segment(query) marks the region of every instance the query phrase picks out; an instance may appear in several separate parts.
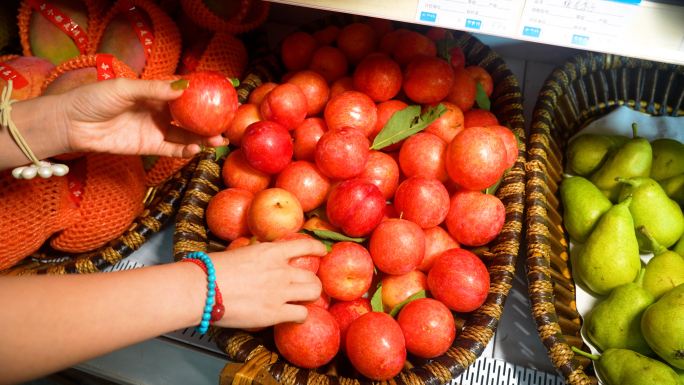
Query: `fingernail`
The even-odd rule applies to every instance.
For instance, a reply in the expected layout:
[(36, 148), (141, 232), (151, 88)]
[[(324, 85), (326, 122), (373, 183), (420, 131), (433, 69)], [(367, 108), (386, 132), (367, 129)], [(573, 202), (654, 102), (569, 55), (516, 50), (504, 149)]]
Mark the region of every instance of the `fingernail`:
[(189, 80), (187, 79), (180, 79), (171, 83), (171, 88), (174, 90), (182, 90), (187, 88), (189, 84)]

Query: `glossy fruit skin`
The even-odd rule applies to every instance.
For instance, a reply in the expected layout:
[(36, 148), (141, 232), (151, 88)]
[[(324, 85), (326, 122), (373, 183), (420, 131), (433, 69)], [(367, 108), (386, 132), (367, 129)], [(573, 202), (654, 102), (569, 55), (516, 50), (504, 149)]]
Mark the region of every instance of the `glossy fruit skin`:
[(352, 301), (362, 297), (367, 292), (371, 285), (374, 274), (374, 270), (372, 258), (366, 249), (362, 246), (353, 242), (338, 242), (333, 245), (330, 252), (320, 260), (320, 265), (317, 275), (321, 282), (324, 291), (331, 297), (343, 301)]
[(422, 104), (428, 104), (440, 101), (446, 97), (451, 91), (454, 81), (454, 74), (452, 68), (447, 62), (440, 58), (435, 56), (418, 56), (407, 65), (403, 72), (403, 89), (407, 97), (416, 102)]
[(369, 182), (357, 179), (350, 179), (343, 182), (333, 189), (328, 198), (326, 206), (326, 212), (331, 224), (341, 228), (344, 233), (352, 237), (363, 237), (371, 233), (380, 223), (385, 215), (386, 203), (384, 197), (378, 187)]
[(277, 188), (269, 188), (257, 194), (249, 207), (248, 214), (248, 225), (251, 232), (261, 241), (272, 241), (279, 237), (299, 231), (303, 227), (304, 221), (304, 215), (300, 204), (294, 195), (285, 190)]
[(388, 313), (402, 302), (406, 300), (411, 296), (423, 290), (428, 290), (427, 279), (427, 275), (417, 270), (413, 270), (407, 273), (399, 275), (387, 275), (382, 278), (382, 296), (383, 310)]
[(361, 315), (372, 311), (372, 307), (369, 299), (362, 297), (351, 301), (339, 301), (332, 305), (328, 310), (329, 312), (337, 322), (340, 328), (340, 335), (341, 339), (340, 350), (346, 353), (346, 337), (348, 329), (352, 322), (358, 318)]
[(210, 136), (218, 135), (224, 132), (231, 124), (238, 106), (237, 92), (229, 79), (217, 72), (209, 71), (190, 73), (182, 78), (190, 80), (188, 86), (180, 97), (168, 103), (172, 117), (176, 122), (185, 129), (201, 135)]
[(357, 129), (367, 137), (373, 132), (377, 119), (377, 109), (374, 101), (367, 95), (359, 91), (347, 91), (332, 98), (325, 107), (324, 112), (324, 117), (330, 131), (348, 127)]
[(250, 192), (242, 189), (229, 188), (219, 191), (209, 202), (206, 209), (206, 216), (207, 226), (212, 233), (224, 240), (232, 241), (238, 238), (251, 235), (247, 222), (247, 214), (248, 208), (255, 196)]
[(369, 249), (375, 265), (379, 270), (388, 274), (397, 275), (405, 274), (413, 270), (422, 262), (425, 251), (425, 237), (421, 228), (413, 222), (403, 219), (387, 219), (378, 225), (373, 232), (370, 238)]
[(494, 184), (504, 174), (507, 154), (505, 145), (497, 133), (485, 127), (471, 127), (458, 134), (449, 144), (447, 150), (446, 163), (447, 171), (451, 179), (462, 187), (472, 190), (482, 190)]
[(306, 99), (307, 105), (307, 110), (306, 117), (312, 117), (320, 115), (329, 100), (330, 94), (330, 89), (325, 78), (317, 72), (310, 70), (303, 70), (295, 73), (293, 76), (289, 78), (287, 82), (298, 86), (302, 91)]
[(366, 94), (376, 103), (388, 100), (396, 96), (401, 89), (402, 85), (403, 77), (401, 69), (397, 63), (386, 54), (378, 53), (374, 53), (366, 57), (356, 68), (353, 77), (354, 85), (355, 89)]
[(486, 244), (493, 240), (501, 230), (505, 222), (505, 208), (500, 199), (493, 195), (488, 194), (484, 194), (480, 191), (476, 191), (464, 189), (459, 189), (451, 198), (449, 212), (445, 221), (450, 234), (461, 244), (469, 246), (481, 246)]
[(411, 353), (419, 357), (430, 358), (436, 357), (446, 352), (451, 345), (455, 338), (455, 324), (453, 316), (448, 308), (440, 302), (431, 298), (422, 298), (412, 301), (403, 307), (400, 312), (397, 321), (401, 328), (404, 334), (407, 350)]
[(426, 239), (426, 246), (425, 255), (422, 262), (416, 269), (427, 274), (434, 265), (437, 259), (442, 252), (454, 248), (460, 248), (459, 242), (451, 236), (447, 230), (439, 226), (432, 227), (423, 229)]
[(349, 326), (346, 339), (347, 354), (354, 367), (363, 375), (373, 380), (382, 381), (390, 379), (398, 374), (403, 368), (406, 358), (406, 349), (403, 333), (397, 322), (389, 314), (378, 312), (369, 312), (360, 316)]
[(307, 115), (308, 107), (307, 99), (301, 88), (294, 84), (288, 83), (284, 83), (276, 87), (265, 96), (260, 105), (260, 111), (263, 119), (273, 121), (280, 124), (289, 131), (293, 130), (304, 121)]
[(416, 175), (420, 175), (436, 179), (443, 183), (449, 179), (445, 161), (447, 149), (447, 143), (438, 136), (428, 132), (420, 132), (406, 139), (400, 150), (399, 159), (399, 164), (404, 174), (409, 178)]
[(229, 154), (224, 163), (221, 173), (222, 179), (225, 185), (229, 188), (237, 188), (244, 189), (255, 195), (264, 190), (270, 185), (272, 179), (271, 175), (260, 172), (253, 169), (246, 163), (242, 156), (242, 151), (238, 149)]
[(400, 171), (397, 162), (389, 155), (380, 151), (372, 150), (369, 155), (369, 158), (365, 168), (357, 177), (358, 179), (365, 180), (374, 184), (379, 188), (386, 200), (392, 200), (398, 185)]
[(243, 136), (241, 149), (243, 158), (247, 164), (255, 170), (266, 174), (273, 175), (283, 170), (290, 162), (292, 158), (294, 147), (291, 136), (287, 130), (281, 125), (272, 121), (260, 121), (252, 124), (246, 128)]
[(340, 344), (340, 333), (338, 324), (332, 316), (325, 310), (315, 305), (306, 305), (308, 312), (308, 318), (301, 324), (290, 322), (274, 325), (274, 339), (279, 352), (291, 363), (301, 368), (310, 369), (321, 366), (331, 361), (338, 352)]
[(324, 203), (330, 191), (331, 185), (330, 179), (322, 173), (314, 163), (303, 161), (297, 161), (288, 165), (278, 176), (276, 180), (275, 186), (286, 190), (292, 193), (299, 201), (304, 212), (310, 211), (318, 207)]
[(366, 137), (358, 130), (350, 127), (346, 127), (336, 130), (331, 130), (322, 135), (316, 144), (315, 153), (315, 163), (323, 173), (332, 179), (339, 180), (344, 180), (352, 178), (358, 175), (365, 169), (370, 153), (368, 141)]
[(395, 193), (395, 197), (394, 202), (397, 212), (404, 213), (402, 217), (415, 223), (422, 228), (426, 228), (436, 226), (442, 223), (448, 214), (449, 198), (448, 192), (442, 183), (438, 179), (417, 175), (406, 180), (400, 184)]
[(469, 251), (459, 248), (447, 250), (441, 254), (428, 274), (428, 286), (433, 297), (446, 305), (449, 309), (459, 312), (470, 312), (480, 307), (487, 297), (489, 290), (490, 278), (486, 266), (476, 255)]

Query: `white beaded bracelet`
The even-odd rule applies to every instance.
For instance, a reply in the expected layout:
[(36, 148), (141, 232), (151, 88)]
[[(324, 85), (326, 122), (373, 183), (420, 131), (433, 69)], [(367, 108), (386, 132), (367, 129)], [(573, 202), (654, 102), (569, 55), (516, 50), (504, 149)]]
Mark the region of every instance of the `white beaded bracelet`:
[(58, 176), (63, 176), (67, 174), (69, 170), (68, 166), (61, 164), (55, 164), (45, 161), (39, 161), (30, 149), (11, 119), (10, 114), (12, 107), (10, 106), (18, 100), (9, 99), (13, 88), (13, 81), (9, 79), (8, 86), (4, 87), (0, 101), (0, 119), (2, 126), (7, 127), (12, 137), (27, 157), (33, 164), (16, 168), (12, 172), (13, 177), (20, 179), (31, 179), (38, 175), (44, 178), (48, 178), (53, 175)]

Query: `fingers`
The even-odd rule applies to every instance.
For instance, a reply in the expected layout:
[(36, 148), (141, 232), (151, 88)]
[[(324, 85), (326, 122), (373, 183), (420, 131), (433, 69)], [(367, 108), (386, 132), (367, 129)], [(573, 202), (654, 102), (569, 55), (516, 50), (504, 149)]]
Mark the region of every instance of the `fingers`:
[(277, 244), (282, 245), (281, 249), (282, 257), (287, 260), (297, 257), (308, 255), (319, 256), (324, 257), (327, 253), (325, 245), (319, 241), (308, 239), (298, 239), (296, 240), (288, 241)]
[(290, 322), (303, 323), (306, 319), (308, 315), (308, 311), (306, 307), (302, 305), (294, 304), (284, 304), (280, 311), (280, 318), (277, 323)]
[(121, 78), (117, 78), (112, 81), (118, 82), (115, 86), (128, 98), (136, 101), (145, 100), (168, 101), (176, 99), (183, 94), (183, 90), (174, 90), (171, 86), (171, 82), (156, 80), (137, 80)]

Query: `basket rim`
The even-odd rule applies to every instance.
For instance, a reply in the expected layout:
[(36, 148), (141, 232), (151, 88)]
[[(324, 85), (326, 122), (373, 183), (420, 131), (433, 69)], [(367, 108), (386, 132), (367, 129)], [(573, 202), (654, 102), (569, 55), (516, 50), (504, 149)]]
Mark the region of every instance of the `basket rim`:
[[(634, 70), (641, 76), (643, 72), (654, 71), (665, 76), (684, 76), (684, 66), (603, 53), (585, 52), (569, 58), (554, 68), (544, 82), (535, 104), (528, 142), (526, 215), (527, 237), (527, 251), (526, 264), (529, 294), (533, 316), (541, 340), (558, 373), (569, 384), (588, 384), (590, 380), (562, 333), (553, 294), (554, 281), (565, 279), (574, 287), (574, 282), (571, 277), (556, 270), (551, 263), (551, 228), (556, 227), (549, 224), (552, 220), (548, 215), (549, 181), (548, 169), (554, 167), (552, 163), (559, 162), (563, 168), (562, 152), (559, 159), (553, 158), (559, 149), (554, 142), (554, 135), (560, 140), (566, 140), (573, 134), (579, 131), (592, 121), (607, 114), (619, 106), (624, 105), (651, 116), (660, 115), (683, 116), (682, 98), (673, 106), (668, 104), (667, 92), (661, 100), (652, 95), (643, 95), (644, 90), (631, 100), (626, 94), (607, 101), (599, 102), (603, 96), (599, 92), (609, 92), (597, 87), (584, 89), (589, 99), (596, 101), (589, 109), (575, 112), (579, 119), (569, 123), (572, 133), (559, 133), (554, 124), (554, 110), (560, 98), (568, 94), (572, 83), (589, 75), (601, 76), (613, 70)], [(562, 236), (566, 242), (563, 246), (567, 252), (567, 236), (559, 223)], [(622, 76), (629, 76), (630, 72), (624, 71)]]
[[(408, 381), (427, 384), (446, 383), (457, 377), (482, 354), (487, 344), (494, 336), (513, 277), (515, 265), (523, 235), (522, 230), (525, 189), (525, 167), (526, 159), (524, 123), (521, 92), (516, 79), (501, 57), (471, 34), (459, 31), (452, 31), (466, 54), (466, 61), (483, 67), (491, 73), (496, 87), (492, 95), (492, 111), (500, 118), (500, 124), (514, 131), (522, 139), (516, 163), (512, 169), (505, 174), (497, 195), (503, 201), (506, 208), (506, 221), (501, 232), (491, 244), (492, 248), (485, 256), (491, 281), (489, 294), (484, 304), (469, 315), (463, 330), (446, 353), (427, 364), (401, 373), (392, 379), (400, 383)], [(237, 362), (250, 362), (256, 352), (264, 352), (265, 347), (244, 330), (212, 327), (210, 333), (221, 350), (225, 351), (231, 359)], [(209, 150), (201, 161), (193, 180), (206, 182), (197, 188), (204, 194), (211, 193), (221, 184), (220, 169), (216, 164), (215, 153)], [(288, 385), (293, 380), (298, 385), (304, 385), (308, 377), (323, 376), (334, 377), (334, 381), (347, 381), (342, 377), (318, 373), (313, 370), (303, 370), (287, 362), (276, 353), (271, 353), (274, 357), (268, 362), (259, 362), (259, 367), (271, 371), (282, 370), (307, 372), (308, 376), (288, 376)], [(364, 20), (362, 16), (334, 13), (299, 29), (321, 28), (332, 24), (340, 26)], [(179, 235), (178, 239), (174, 236), (174, 259), (179, 260), (190, 251), (176, 246), (180, 242), (192, 242), (201, 249), (191, 251), (206, 251), (206, 238), (197, 235)], [(205, 207), (208, 202), (197, 199), (197, 194), (187, 194), (182, 205)], [(201, 221), (194, 224), (204, 227), (203, 218), (195, 218)], [(411, 24), (411, 28), (426, 27)], [(179, 214), (176, 221), (182, 221)], [(192, 208), (194, 212), (203, 211)], [(274, 378), (282, 378), (276, 374)], [(192, 191), (193, 185), (187, 191)]]

